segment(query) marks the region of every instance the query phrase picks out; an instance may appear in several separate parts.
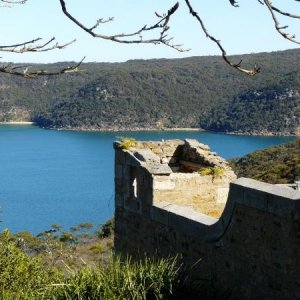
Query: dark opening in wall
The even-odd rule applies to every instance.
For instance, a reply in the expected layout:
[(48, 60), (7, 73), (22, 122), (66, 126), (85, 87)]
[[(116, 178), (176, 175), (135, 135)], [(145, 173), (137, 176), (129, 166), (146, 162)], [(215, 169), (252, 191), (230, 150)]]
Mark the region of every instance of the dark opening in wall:
[(213, 165), (207, 162), (204, 157), (201, 157), (195, 148), (191, 148), (183, 145), (179, 145), (176, 149), (173, 154), (169, 159), (168, 164), (174, 173), (191, 173), (198, 172), (200, 169), (208, 167), (213, 167)]

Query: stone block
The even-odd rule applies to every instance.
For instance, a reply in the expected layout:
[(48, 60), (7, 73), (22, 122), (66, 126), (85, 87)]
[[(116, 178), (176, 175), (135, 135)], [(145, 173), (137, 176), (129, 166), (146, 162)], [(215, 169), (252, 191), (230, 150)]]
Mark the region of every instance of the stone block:
[(156, 205), (153, 205), (151, 208), (150, 213), (151, 219), (154, 221), (164, 225), (168, 226), (168, 216), (169, 212), (163, 207), (160, 207)]
[(121, 165), (125, 164), (125, 154), (123, 150), (119, 149), (115, 151), (115, 163), (121, 164)]
[(115, 194), (115, 205), (119, 207), (123, 207), (124, 205), (123, 197), (119, 194)]
[(175, 188), (175, 182), (173, 180), (169, 179), (163, 178), (163, 180), (158, 180), (160, 179), (156, 177), (158, 176), (154, 176), (153, 181), (153, 189), (156, 190), (174, 190)]
[(115, 188), (117, 192), (122, 192), (122, 188), (123, 180), (122, 178), (115, 178), (114, 180), (115, 184)]
[(150, 149), (140, 149), (140, 150), (133, 152), (133, 154), (138, 160), (149, 163), (160, 163), (160, 157), (152, 152)]
[(221, 239), (225, 232), (228, 226), (227, 222), (225, 225), (224, 220), (222, 218), (210, 226), (207, 226), (205, 232), (204, 237), (205, 241), (210, 242), (215, 242)]
[(244, 189), (244, 195), (243, 204), (248, 205), (252, 207), (266, 211), (268, 207), (268, 193), (262, 192), (264, 191), (259, 191), (251, 189)]
[(178, 159), (175, 157), (167, 157), (169, 158), (169, 162), (170, 164), (174, 164), (178, 163)]
[(296, 200), (291, 200), (280, 196), (274, 195), (269, 195), (269, 199), (267, 205), (267, 211), (276, 215), (281, 216), (287, 218), (292, 218), (294, 214), (295, 208), (294, 201)]
[(183, 207), (172, 205), (167, 207), (169, 211), (169, 215), (168, 226), (174, 230), (181, 232), (186, 235), (191, 236), (195, 236), (199, 238), (204, 238), (206, 229), (207, 226), (217, 221), (214, 219), (209, 217), (202, 214), (196, 212), (192, 209), (188, 207)]
[(164, 146), (162, 149), (164, 156), (167, 156), (172, 157), (174, 154), (176, 150), (176, 147), (172, 146)]
[(169, 164), (170, 160), (170, 158), (164, 157), (162, 159), (161, 157), (160, 163), (165, 164)]
[(115, 164), (115, 178), (121, 179), (123, 176), (123, 166), (120, 164)]
[(126, 155), (126, 160), (125, 164), (128, 165), (137, 167), (142, 166), (143, 166), (144, 163), (137, 159), (134, 155), (129, 152), (128, 153), (127, 151), (128, 155)]
[(163, 164), (148, 164), (144, 166), (148, 171), (150, 174), (157, 175), (168, 175), (172, 173), (172, 169), (167, 165)]
[(185, 139), (184, 142), (185, 142), (185, 146), (187, 146), (189, 148), (195, 148), (199, 147), (200, 144), (199, 143), (196, 139)]
[(127, 211), (139, 214), (141, 214), (142, 210), (141, 204), (139, 200), (137, 199), (131, 199), (127, 198), (129, 199), (125, 199), (124, 203), (124, 207)]
[(151, 149), (154, 154), (161, 156), (163, 154), (163, 150), (160, 148), (153, 148)]

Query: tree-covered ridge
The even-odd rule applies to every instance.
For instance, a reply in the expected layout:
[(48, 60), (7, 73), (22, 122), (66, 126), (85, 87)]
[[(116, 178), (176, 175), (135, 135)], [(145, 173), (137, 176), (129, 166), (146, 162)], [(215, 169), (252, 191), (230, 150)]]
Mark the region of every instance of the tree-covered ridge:
[[(19, 120), (35, 120), (39, 126), (50, 128), (91, 129), (121, 129), (187, 127), (201, 127), (207, 130), (249, 133), (266, 133), (281, 134), (296, 133), (300, 125), (299, 99), (300, 83), (299, 79), (300, 49), (279, 52), (244, 55), (244, 63), (255, 63), (263, 68), (263, 73), (253, 78), (242, 75), (225, 65), (220, 57), (193, 57), (182, 59), (137, 60), (120, 63), (90, 63), (82, 65), (83, 71), (55, 77), (46, 77), (33, 80), (0, 75), (0, 121)], [(231, 59), (238, 60), (237, 56)]]
[(258, 134), (271, 132), (274, 133), (295, 134), (299, 130), (300, 118), (300, 103), (299, 72), (294, 72), (285, 76), (280, 82), (275, 85), (271, 85), (259, 90), (249, 90), (235, 97), (224, 106), (214, 109), (202, 119), (201, 123), (207, 129), (215, 131), (231, 132), (254, 133)]
[(266, 182), (275, 184), (284, 183), (294, 183), (295, 180), (300, 179), (300, 138), (295, 141), (290, 143), (279, 145), (274, 147), (270, 147), (264, 150), (257, 151), (238, 159), (231, 160), (231, 165), (238, 176), (239, 177), (247, 177)]

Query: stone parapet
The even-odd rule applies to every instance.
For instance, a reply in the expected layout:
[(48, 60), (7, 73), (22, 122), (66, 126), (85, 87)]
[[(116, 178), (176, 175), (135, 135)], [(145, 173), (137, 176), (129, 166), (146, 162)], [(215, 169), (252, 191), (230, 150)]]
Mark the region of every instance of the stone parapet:
[[(147, 177), (146, 173), (152, 177), (149, 187), (148, 193), (152, 198), (148, 197), (146, 202), (155, 204), (166, 201), (172, 201), (172, 204), (184, 206), (188, 206), (196, 211), (215, 217), (219, 217), (223, 210), (227, 199), (229, 188), (229, 183), (237, 177), (231, 169), (226, 161), (215, 153), (210, 151), (209, 147), (194, 140), (169, 140), (158, 142), (132, 142), (130, 149), (122, 149), (122, 144), (117, 142), (114, 144), (116, 151), (115, 169), (116, 195), (116, 205), (122, 205), (121, 197), (129, 210), (142, 205), (130, 202), (140, 202), (139, 190), (145, 190), (144, 179), (141, 183), (139, 176)], [(136, 195), (133, 195), (134, 190)]]
[[(199, 279), (200, 293), (207, 291), (217, 299), (261, 299), (300, 299), (300, 192), (288, 187), (268, 184), (245, 178), (234, 180), (234, 175), (226, 163), (215, 154), (201, 157), (208, 148), (194, 141), (150, 142), (151, 153), (147, 149), (149, 142), (137, 142), (132, 149), (126, 150), (116, 147), (115, 175), (116, 197), (115, 224), (115, 251), (124, 255), (130, 254), (134, 257), (143, 254), (165, 257), (179, 255), (187, 266), (198, 262), (191, 271)], [(199, 206), (204, 206), (211, 201), (215, 206), (218, 202), (211, 200), (218, 196), (213, 191), (222, 188), (225, 181), (229, 187), (229, 192), (220, 215), (214, 217), (194, 208), (192, 199), (197, 194)], [(213, 174), (201, 176), (197, 170), (198, 166), (207, 168), (216, 166), (224, 169), (226, 174), (223, 178), (214, 178)], [(182, 166), (179, 164), (182, 160), (189, 163)], [(191, 154), (186, 153), (184, 147), (190, 150)], [(161, 165), (163, 169), (157, 172), (152, 170), (159, 170)]]

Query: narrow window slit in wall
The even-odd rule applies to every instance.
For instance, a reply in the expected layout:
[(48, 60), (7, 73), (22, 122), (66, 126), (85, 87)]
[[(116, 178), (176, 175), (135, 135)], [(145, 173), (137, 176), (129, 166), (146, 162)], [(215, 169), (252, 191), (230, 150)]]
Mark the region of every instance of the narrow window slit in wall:
[(137, 171), (135, 167), (131, 167), (130, 170), (130, 199), (135, 200), (137, 200)]
[(141, 208), (140, 199), (139, 201), (138, 184), (138, 171), (136, 167), (131, 166), (129, 172), (129, 182), (128, 186), (129, 188), (128, 195), (125, 200), (125, 204), (126, 208), (132, 211), (136, 212), (140, 212)]

